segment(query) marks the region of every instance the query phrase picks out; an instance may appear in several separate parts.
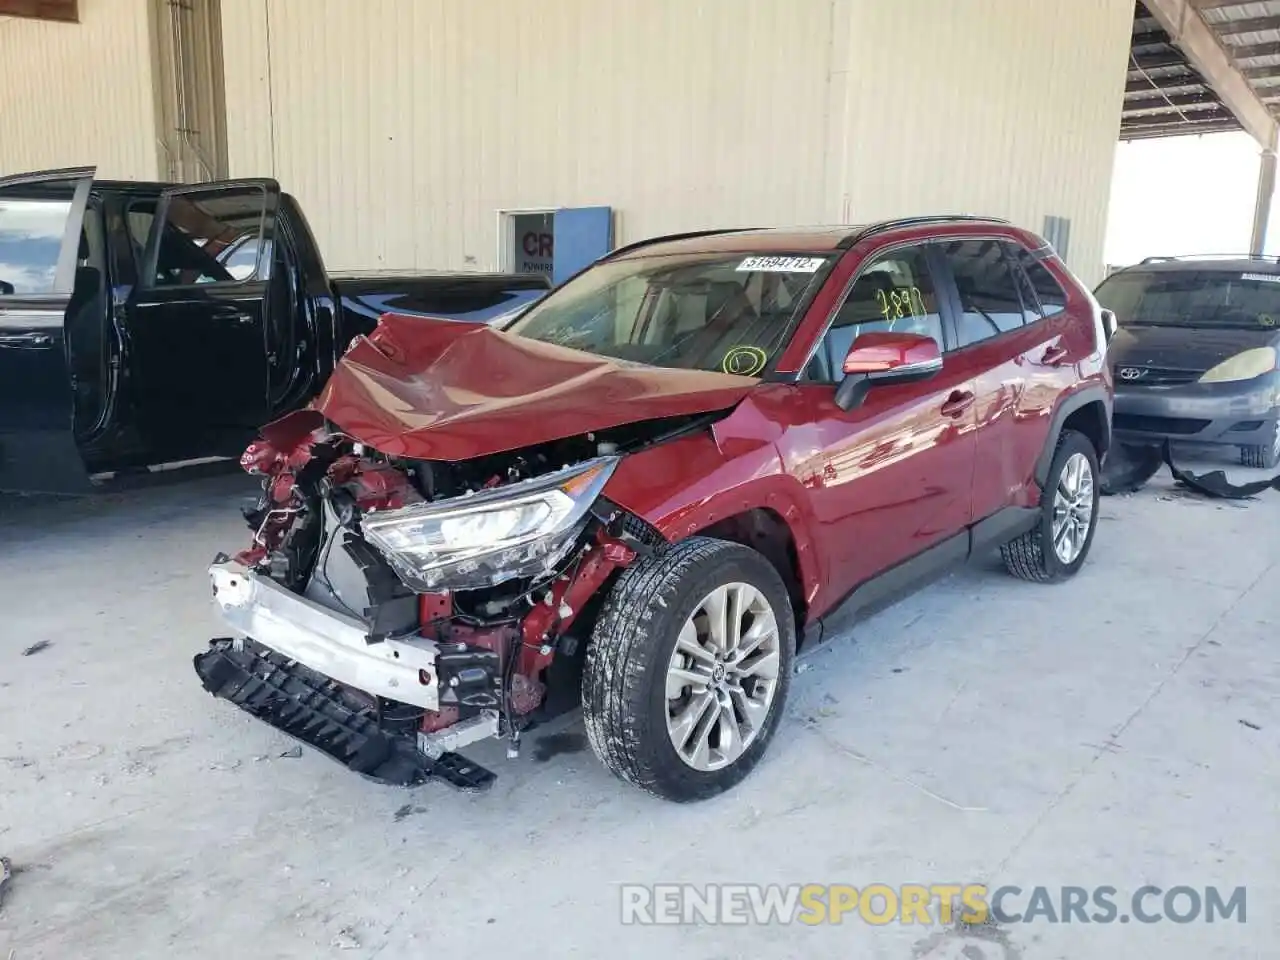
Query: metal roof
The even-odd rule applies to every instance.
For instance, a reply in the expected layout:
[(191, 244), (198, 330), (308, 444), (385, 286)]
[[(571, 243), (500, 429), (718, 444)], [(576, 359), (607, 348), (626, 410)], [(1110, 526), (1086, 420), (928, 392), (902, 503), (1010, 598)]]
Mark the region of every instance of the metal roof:
[[(1121, 140), (1236, 130), (1242, 126), (1140, 1), (1136, 3), (1120, 136)], [(1275, 114), (1280, 115), (1280, 0), (1189, 0), (1257, 94)]]

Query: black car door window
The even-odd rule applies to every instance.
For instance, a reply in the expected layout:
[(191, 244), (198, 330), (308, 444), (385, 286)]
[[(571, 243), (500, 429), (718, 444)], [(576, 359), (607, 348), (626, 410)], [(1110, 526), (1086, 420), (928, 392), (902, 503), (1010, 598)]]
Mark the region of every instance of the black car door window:
[(71, 276), (60, 268), (69, 250), (75, 248), (76, 238), (68, 236), (77, 184), (74, 180), (15, 185), (0, 194), (0, 295), (43, 295), (68, 292)]
[[(269, 273), (272, 255), (270, 239), (264, 239), (265, 193), (256, 186), (193, 197), (177, 195), (168, 199), (155, 256), (154, 273), (150, 280), (153, 287), (167, 287), (221, 283), (243, 283)], [(246, 202), (246, 194), (261, 196), (261, 202)]]
[(952, 271), (960, 303), (960, 313), (957, 319), (958, 348), (962, 348), (1019, 328), (1024, 322), (1024, 308), (1015, 277), (1006, 256), (1003, 243), (995, 239), (977, 239), (950, 242), (940, 245)]
[(853, 343), (859, 336), (867, 333), (889, 331), (913, 333), (932, 337), (942, 350), (944, 341), (935, 288), (930, 275), (924, 250), (918, 247), (897, 248), (877, 257), (862, 269), (822, 339), (806, 371), (806, 379), (833, 382), (840, 380), (843, 362)]

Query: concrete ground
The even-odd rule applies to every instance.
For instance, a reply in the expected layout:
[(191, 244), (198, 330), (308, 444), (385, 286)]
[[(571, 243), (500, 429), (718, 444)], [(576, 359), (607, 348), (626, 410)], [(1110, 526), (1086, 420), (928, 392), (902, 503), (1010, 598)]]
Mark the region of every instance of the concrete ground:
[[(938, 958), (1275, 957), (1280, 950), (1277, 796), (1280, 792), (1280, 565), (1280, 494), (1245, 504), (1205, 501), (1171, 487), (1166, 474), (1136, 495), (1105, 500), (1092, 559), (1074, 582), (1045, 588), (1011, 580), (991, 561), (976, 564), (881, 613), (803, 659), (783, 726), (761, 768), (729, 796), (691, 807), (660, 803), (609, 777), (589, 753), (576, 717), (531, 739), (521, 760), (507, 763), (492, 743), (472, 753), (501, 775), (493, 791), (476, 798), (435, 784), (409, 792), (371, 785), (312, 752), (282, 758), (291, 742), (200, 690), (190, 659), (218, 631), (203, 568), (215, 552), (246, 540), (235, 506), (246, 481), (230, 476), (84, 501), (0, 500), (0, 848), (16, 869), (0, 909), (0, 960), (181, 957), (687, 957)], [(1117, 888), (1120, 902), (1142, 885), (1247, 887), (1247, 922), (1124, 924), (1022, 923), (971, 930), (889, 925), (643, 927), (620, 925), (620, 884), (670, 881), (885, 884), (967, 882)]]

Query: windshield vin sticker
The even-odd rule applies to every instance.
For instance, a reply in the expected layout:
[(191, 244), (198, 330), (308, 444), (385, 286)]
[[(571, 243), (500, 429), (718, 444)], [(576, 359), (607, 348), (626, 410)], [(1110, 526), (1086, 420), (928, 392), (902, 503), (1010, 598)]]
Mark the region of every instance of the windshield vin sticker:
[(751, 271), (768, 272), (815, 273), (825, 261), (821, 258), (779, 256), (755, 256), (744, 259), (735, 270), (739, 272)]

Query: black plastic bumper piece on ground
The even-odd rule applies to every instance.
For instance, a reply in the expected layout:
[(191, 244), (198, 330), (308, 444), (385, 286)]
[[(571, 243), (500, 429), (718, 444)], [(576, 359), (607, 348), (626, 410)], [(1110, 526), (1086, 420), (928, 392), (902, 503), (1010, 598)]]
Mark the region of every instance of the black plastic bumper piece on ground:
[(207, 692), (231, 702), (252, 715), (370, 779), (390, 785), (411, 786), (438, 778), (460, 789), (476, 791), (488, 788), (497, 777), (490, 771), (455, 753), (446, 753), (434, 759), (420, 752), (413, 730), (387, 730), (380, 726), (374, 710), (345, 693), (337, 682), (246, 639), (238, 649), (231, 639), (212, 640), (208, 651), (194, 656), (194, 666)]

